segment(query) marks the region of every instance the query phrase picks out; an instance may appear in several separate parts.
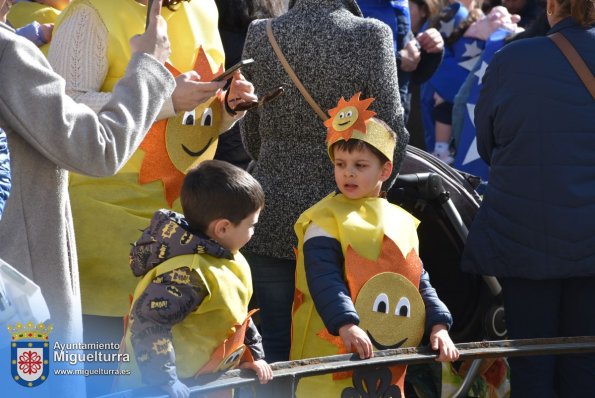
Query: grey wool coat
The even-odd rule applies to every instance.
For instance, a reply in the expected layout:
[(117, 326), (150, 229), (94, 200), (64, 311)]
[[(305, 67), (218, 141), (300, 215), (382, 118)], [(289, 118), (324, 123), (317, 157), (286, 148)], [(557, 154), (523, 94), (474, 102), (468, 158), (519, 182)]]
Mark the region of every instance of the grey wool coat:
[[(5, 129), (11, 155), (12, 191), (0, 223), (0, 257), (36, 282), (40, 287), (49, 307), (54, 330), (50, 336), (52, 341), (82, 343), (82, 321), (76, 251), (67, 185), (69, 171), (95, 176), (113, 175), (129, 158), (140, 143), (156, 117), (164, 101), (173, 92), (175, 81), (169, 72), (151, 56), (144, 54), (135, 54), (130, 62), (126, 75), (117, 86), (112, 100), (97, 114), (86, 106), (76, 103), (65, 94), (65, 81), (52, 70), (42, 53), (31, 42), (17, 36), (10, 27), (0, 22), (0, 128)], [(75, 396), (68, 393), (68, 383), (63, 383), (66, 390), (52, 392), (51, 396)]]
[[(244, 250), (259, 254), (281, 258), (293, 258), (293, 247), (297, 244), (292, 227), (301, 213), (335, 189), (333, 169), (325, 146), (326, 129), (321, 120), (308, 105), (277, 59), (266, 35), (266, 20), (257, 20), (250, 25), (245, 44), (243, 58), (254, 58), (254, 63), (242, 69), (244, 74), (254, 85), (259, 96), (277, 86), (285, 86), (285, 94), (254, 111), (250, 111), (241, 122), (242, 137), (247, 151), (256, 162), (253, 174), (263, 187), (266, 197), (266, 204), (261, 214), (254, 235)], [(399, 94), (392, 33), (388, 26), (375, 19), (364, 19), (354, 0), (296, 0), (292, 8), (285, 14), (272, 20), (272, 29), (279, 46), (298, 77), (324, 112), (335, 107), (342, 96), (347, 100), (358, 92), (362, 92), (361, 98), (375, 97), (370, 108), (397, 133), (397, 146), (394, 158), (395, 174), (404, 156), (409, 135), (405, 128)]]

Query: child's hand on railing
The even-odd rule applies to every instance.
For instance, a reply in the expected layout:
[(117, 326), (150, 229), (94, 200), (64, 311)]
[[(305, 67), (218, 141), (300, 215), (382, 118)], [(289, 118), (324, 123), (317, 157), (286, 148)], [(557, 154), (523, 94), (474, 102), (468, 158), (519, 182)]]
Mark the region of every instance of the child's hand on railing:
[(430, 338), (430, 345), (433, 350), (439, 350), (440, 352), (439, 356), (436, 359), (436, 361), (445, 362), (450, 362), (455, 361), (459, 358), (459, 353), (448, 333), (446, 325), (442, 324), (437, 324), (432, 327)]
[(343, 341), (345, 348), (350, 352), (357, 352), (362, 360), (373, 357), (373, 346), (367, 334), (359, 327), (353, 324), (348, 324), (343, 326), (339, 330), (339, 334)]
[(162, 385), (161, 389), (167, 392), (171, 398), (188, 398), (190, 394), (189, 388), (183, 383), (179, 380), (177, 380), (170, 384)]
[(240, 368), (245, 369), (251, 369), (256, 373), (259, 380), (261, 384), (265, 384), (269, 382), (273, 377), (272, 370), (270, 366), (266, 361), (261, 359), (262, 360), (258, 360), (251, 362), (244, 362), (240, 364)]

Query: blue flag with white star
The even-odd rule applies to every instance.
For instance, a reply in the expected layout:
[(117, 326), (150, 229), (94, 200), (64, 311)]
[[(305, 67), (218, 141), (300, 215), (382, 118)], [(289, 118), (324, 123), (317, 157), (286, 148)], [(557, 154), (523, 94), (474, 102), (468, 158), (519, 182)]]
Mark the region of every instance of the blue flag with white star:
[(477, 149), (476, 134), (474, 119), (474, 112), (482, 84), (483, 76), (489, 63), (497, 51), (504, 45), (505, 37), (511, 32), (501, 29), (493, 33), (486, 42), (485, 49), (481, 55), (480, 60), (472, 72), (474, 80), (467, 102), (463, 128), (457, 149), (457, 153), (455, 159), (454, 168), (480, 177), (484, 182), (488, 180), (489, 169), (487, 164), (481, 159)]
[[(444, 56), (442, 62), (429, 81), (421, 85), (421, 112), (427, 151), (433, 150), (434, 144), (435, 122), (432, 116), (432, 112), (435, 102), (434, 93), (438, 94), (444, 101), (453, 103), (456, 95), (470, 71), (477, 62), (484, 47), (485, 41), (473, 38), (461, 37), (453, 44), (445, 47)], [(442, 9), (440, 15), (440, 24), (437, 28), (446, 40), (458, 26), (462, 22), (467, 18), (469, 13), (467, 9), (459, 3), (455, 2)]]

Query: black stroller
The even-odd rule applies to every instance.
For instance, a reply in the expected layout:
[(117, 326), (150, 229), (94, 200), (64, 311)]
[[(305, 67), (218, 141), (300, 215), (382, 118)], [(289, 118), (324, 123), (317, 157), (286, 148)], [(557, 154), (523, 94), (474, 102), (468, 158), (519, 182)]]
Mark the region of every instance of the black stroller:
[[(504, 319), (504, 312), (500, 298), (501, 287), (496, 278), (473, 275), (460, 271), (460, 262), (469, 227), (479, 207), (480, 198), (475, 189), (480, 183), (479, 178), (457, 171), (426, 152), (408, 145), (406, 158), (402, 165), (399, 177), (387, 196), (388, 200), (404, 208), (421, 221), (418, 233), (420, 240), (420, 256), (431, 277), (432, 284), (452, 313), (455, 322), (450, 333), (455, 343), (485, 340), (502, 339), (506, 334)], [(481, 360), (477, 360), (472, 365), (462, 386), (454, 397), (464, 397), (477, 374)]]

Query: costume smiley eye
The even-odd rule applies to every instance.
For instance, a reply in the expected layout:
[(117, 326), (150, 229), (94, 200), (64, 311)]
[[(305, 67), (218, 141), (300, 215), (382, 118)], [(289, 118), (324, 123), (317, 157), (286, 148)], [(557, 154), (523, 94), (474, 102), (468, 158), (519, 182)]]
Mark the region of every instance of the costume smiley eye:
[(338, 116), (341, 120), (343, 118), (345, 117), (345, 113), (344, 112), (340, 112)]
[(386, 294), (382, 293), (376, 297), (376, 298), (373, 305), (373, 311), (388, 314), (389, 302), (388, 296)]
[(409, 301), (407, 297), (401, 297), (398, 302), (395, 311), (395, 315), (398, 316), (408, 317), (408, 319), (411, 315), (411, 306)]
[(239, 358), (242, 353), (242, 351), (236, 351), (236, 352), (229, 356), (224, 362), (223, 366), (224, 366), (235, 363)]
[(347, 117), (351, 117), (353, 113), (351, 112), (353, 111), (348, 111), (346, 115)]
[(201, 126), (211, 126), (213, 123), (213, 113), (212, 108), (209, 107), (204, 110), (201, 120)]
[(193, 111), (185, 112), (183, 117), (182, 122), (183, 125), (194, 126), (195, 124), (195, 110), (191, 110)]

